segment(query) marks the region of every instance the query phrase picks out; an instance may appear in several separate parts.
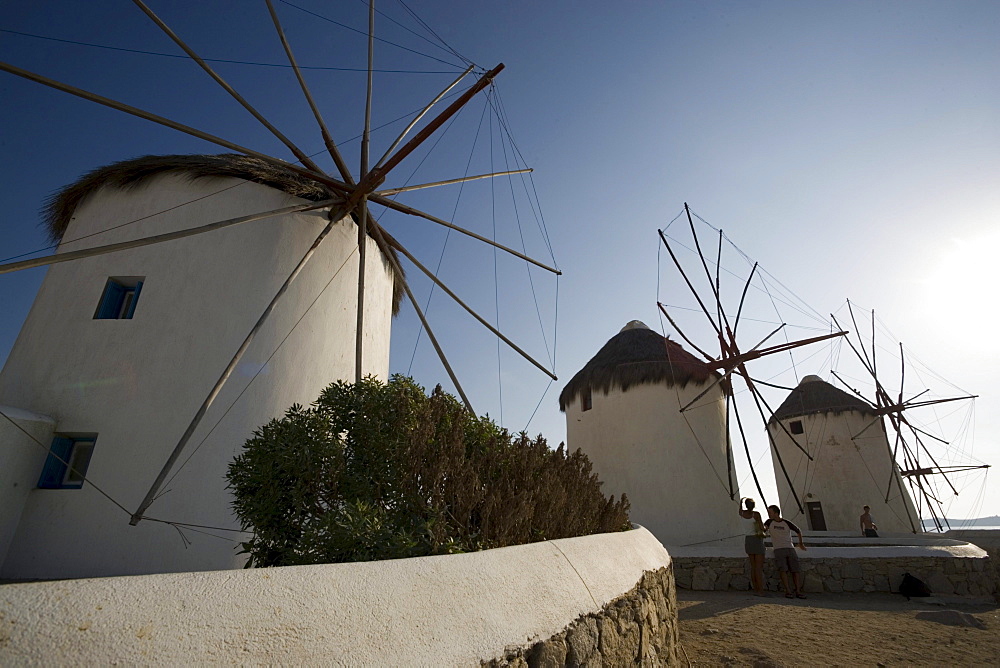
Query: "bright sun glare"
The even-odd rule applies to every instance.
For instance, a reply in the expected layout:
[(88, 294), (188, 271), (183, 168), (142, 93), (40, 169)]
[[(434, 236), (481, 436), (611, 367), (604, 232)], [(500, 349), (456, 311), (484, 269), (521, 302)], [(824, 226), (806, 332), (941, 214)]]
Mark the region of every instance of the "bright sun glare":
[(1000, 312), (996, 307), (996, 297), (1000, 283), (997, 264), (1000, 260), (1000, 232), (971, 238), (953, 238), (941, 249), (937, 262), (931, 265), (925, 279), (925, 310), (943, 327), (953, 331), (948, 332), (954, 341), (971, 344), (978, 341), (981, 346), (983, 333), (996, 331), (1000, 323)]

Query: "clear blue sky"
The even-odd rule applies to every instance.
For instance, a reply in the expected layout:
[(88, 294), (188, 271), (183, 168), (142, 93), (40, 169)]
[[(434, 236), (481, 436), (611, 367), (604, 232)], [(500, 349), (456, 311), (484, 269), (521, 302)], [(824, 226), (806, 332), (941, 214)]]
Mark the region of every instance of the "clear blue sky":
[[(975, 440), (965, 436), (935, 455), (949, 462), (969, 454), (987, 463), (1000, 464), (997, 352), (987, 344), (1000, 322), (993, 304), (998, 282), (993, 267), (1000, 244), (1000, 77), (1000, 6), (993, 2), (520, 2), (413, 2), (409, 5), (454, 49), (484, 67), (507, 64), (496, 83), (517, 147), (530, 167), (556, 260), (565, 274), (559, 284), (557, 382), (544, 394), (548, 379), (503, 349), (498, 382), (497, 345), (474, 323), (436, 295), (430, 313), (476, 409), (520, 430), (543, 400), (528, 429), (559, 443), (566, 430), (556, 400), (561, 387), (627, 320), (640, 319), (659, 330), (656, 301), (691, 305), (660, 257), (656, 234), (688, 203), (820, 314), (839, 313), (847, 297), (878, 316), (896, 337), (880, 337), (885, 369), (899, 340), (928, 368), (977, 395)], [(3, 173), (0, 257), (14, 256), (46, 245), (37, 213), (47, 195), (93, 167), (144, 154), (218, 151), (209, 144), (0, 73)], [(291, 156), (189, 61), (54, 42), (1, 32), (0, 59), (140, 107), (280, 157)], [(555, 282), (543, 272), (532, 272), (545, 339), (523, 265), (499, 258), (496, 289), (492, 251), (451, 238), (440, 273), (470, 303), (544, 361), (552, 351)], [(104, 0), (39, 2), (4, 7), (0, 29), (137, 50), (176, 54), (180, 52), (131, 2)], [(262, 2), (152, 3), (151, 7), (204, 57), (263, 63), (285, 62)], [(458, 60), (379, 16), (376, 58), (379, 69), (433, 71), (437, 74), (378, 73), (375, 82), (374, 124), (378, 126), (420, 107), (456, 75)], [(521, 232), (530, 255), (550, 260), (526, 197), (513, 210), (507, 181), (437, 191), (402, 200), (489, 236), (520, 248)], [(366, 2), (275, 2), (302, 65), (364, 68), (365, 37), (302, 10), (365, 30)], [(500, 126), (482, 118), (484, 96), (470, 105), (410, 182), (432, 181), (505, 168)], [(288, 69), (219, 63), (216, 69), (300, 145), (315, 152), (323, 145)], [(306, 74), (338, 141), (355, 165), (363, 111), (363, 74), (312, 69)], [(0, 361), (11, 347), (45, 270), (0, 276)], [(406, 307), (394, 325), (392, 371), (411, 372), (428, 387), (447, 379), (424, 338), (410, 367), (417, 327)], [(386, 216), (384, 224), (430, 266), (436, 266), (445, 235), (422, 221)], [(1000, 486), (980, 497), (982, 474), (960, 479), (969, 487), (950, 509), (953, 516), (1000, 514)], [(774, 380), (790, 384), (808, 372), (828, 378), (837, 350), (797, 355), (797, 366)], [(822, 328), (814, 319), (758, 301), (748, 305), (748, 316)], [(951, 409), (913, 415), (919, 423), (953, 438), (968, 406), (948, 418)], [(906, 394), (952, 391), (928, 373), (907, 375)], [(395, 0), (380, 0), (378, 8), (410, 29), (421, 30)], [(373, 154), (381, 154), (400, 126), (375, 133)], [(390, 185), (409, 179), (422, 154), (401, 165)], [(750, 266), (728, 250), (722, 265), (744, 275)], [(774, 362), (754, 373), (770, 378), (790, 365)], [(767, 452), (756, 421), (752, 456)], [(692, 321), (691, 328), (708, 348), (712, 339)], [(883, 381), (898, 392), (898, 367)], [(760, 340), (748, 324), (744, 347)], [(761, 472), (773, 479), (765, 456)], [(414, 278), (419, 295), (429, 286)]]

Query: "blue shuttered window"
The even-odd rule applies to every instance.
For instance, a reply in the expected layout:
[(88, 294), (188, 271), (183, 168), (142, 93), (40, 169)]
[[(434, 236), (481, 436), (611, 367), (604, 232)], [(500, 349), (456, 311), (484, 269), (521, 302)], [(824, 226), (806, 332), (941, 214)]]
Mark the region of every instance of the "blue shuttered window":
[(56, 436), (53, 440), (38, 483), (38, 488), (51, 489), (78, 489), (82, 487), (95, 445), (96, 437), (88, 437), (72, 438)]
[(143, 279), (131, 278), (109, 278), (94, 316), (94, 319), (132, 319), (143, 283)]
[(53, 441), (38, 483), (38, 488), (61, 488), (73, 446), (73, 439), (59, 437), (55, 437)]

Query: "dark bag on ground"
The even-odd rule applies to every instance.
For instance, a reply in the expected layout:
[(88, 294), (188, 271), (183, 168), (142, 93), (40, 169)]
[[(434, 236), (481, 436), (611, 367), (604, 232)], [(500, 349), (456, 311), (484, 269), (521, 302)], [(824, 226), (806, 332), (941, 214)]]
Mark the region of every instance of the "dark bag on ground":
[(919, 579), (913, 576), (909, 573), (905, 573), (899, 586), (899, 593), (905, 596), (908, 600), (912, 597), (926, 597), (931, 596), (931, 591), (928, 585)]

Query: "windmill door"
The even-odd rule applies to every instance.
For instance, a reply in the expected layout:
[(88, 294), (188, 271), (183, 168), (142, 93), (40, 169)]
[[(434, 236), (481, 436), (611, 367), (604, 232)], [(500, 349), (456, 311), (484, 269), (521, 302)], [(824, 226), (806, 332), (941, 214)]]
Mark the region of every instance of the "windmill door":
[(817, 531), (826, 531), (827, 529), (821, 505), (819, 502), (807, 502), (806, 504), (810, 530)]

